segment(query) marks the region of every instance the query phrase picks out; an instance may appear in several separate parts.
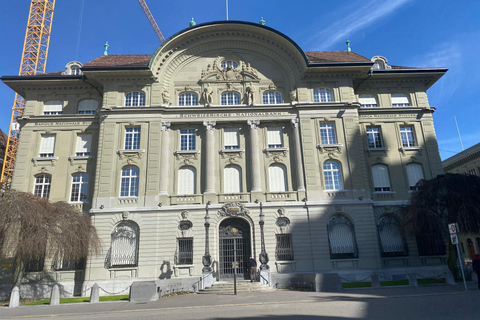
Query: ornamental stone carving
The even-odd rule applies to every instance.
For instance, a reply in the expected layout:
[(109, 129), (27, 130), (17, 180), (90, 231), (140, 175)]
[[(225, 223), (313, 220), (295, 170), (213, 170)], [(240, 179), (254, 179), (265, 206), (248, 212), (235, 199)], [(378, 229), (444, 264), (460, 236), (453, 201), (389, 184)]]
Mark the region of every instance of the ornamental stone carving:
[(250, 63), (246, 64), (243, 60), (238, 60), (238, 66), (234, 67), (230, 65), (222, 68), (222, 62), (227, 59), (223, 57), (217, 57), (213, 64), (208, 64), (206, 68), (202, 70), (201, 75), (200, 82), (232, 82), (255, 81), (259, 81), (257, 69), (251, 67)]
[(236, 202), (232, 202), (230, 203), (226, 203), (217, 213), (218, 216), (223, 217), (232, 217), (241, 216), (248, 217), (250, 213), (248, 209), (247, 210), (243, 204)]
[(165, 104), (169, 104), (170, 102), (170, 95), (169, 91), (165, 89), (164, 91), (163, 89), (162, 95), (163, 103)]

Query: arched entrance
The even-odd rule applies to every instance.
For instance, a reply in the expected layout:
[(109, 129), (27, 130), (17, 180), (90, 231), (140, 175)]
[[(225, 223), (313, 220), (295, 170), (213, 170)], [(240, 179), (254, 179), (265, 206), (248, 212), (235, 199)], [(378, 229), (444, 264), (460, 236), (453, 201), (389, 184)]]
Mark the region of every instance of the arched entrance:
[(219, 229), (219, 247), (220, 251), (219, 260), (219, 276), (223, 279), (234, 277), (235, 270), (233, 266), (234, 261), (238, 263), (238, 267), (236, 271), (237, 275), (246, 279), (247, 273), (247, 262), (251, 253), (250, 236), (250, 225), (246, 220), (239, 218), (230, 218), (221, 222)]

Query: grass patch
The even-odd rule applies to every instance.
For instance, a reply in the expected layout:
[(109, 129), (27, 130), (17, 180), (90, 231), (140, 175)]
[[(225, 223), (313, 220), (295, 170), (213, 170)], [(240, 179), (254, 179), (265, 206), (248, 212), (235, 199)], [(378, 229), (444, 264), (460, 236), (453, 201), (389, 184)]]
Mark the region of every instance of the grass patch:
[(404, 279), (402, 280), (383, 281), (380, 281), (380, 285), (383, 286), (387, 287), (388, 286), (400, 286), (409, 285), (409, 281), (406, 279)]
[[(32, 299), (22, 300), (20, 301), (21, 305), (26, 305), (24, 306), (33, 305), (47, 305), (51, 302), (49, 298), (44, 298), (46, 299)], [(115, 296), (101, 296), (99, 297), (99, 301), (120, 301), (129, 300), (129, 295), (117, 295)], [(79, 297), (77, 298), (60, 298), (60, 303), (78, 303), (89, 302), (91, 298), (87, 297)]]
[(426, 278), (424, 279), (419, 279), (417, 280), (419, 285), (437, 284), (444, 284), (446, 283), (446, 279), (444, 278)]
[(342, 283), (342, 287), (347, 289), (350, 288), (357, 288), (372, 287), (371, 282), (351, 282), (347, 283)]

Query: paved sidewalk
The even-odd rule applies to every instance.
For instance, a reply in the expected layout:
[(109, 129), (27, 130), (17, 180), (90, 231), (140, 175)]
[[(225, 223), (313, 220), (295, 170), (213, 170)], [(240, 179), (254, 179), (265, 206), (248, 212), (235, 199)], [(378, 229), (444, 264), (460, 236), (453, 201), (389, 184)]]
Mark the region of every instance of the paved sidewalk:
[(140, 317), (140, 312), (156, 310), (161, 311), (170, 311), (190, 309), (191, 314), (206, 312), (201, 310), (207, 308), (214, 308), (220, 310), (222, 308), (247, 306), (250, 310), (259, 305), (267, 306), (282, 305), (291, 305), (322, 302), (341, 302), (370, 301), (378, 299), (423, 297), (466, 295), (480, 302), (480, 291), (474, 283), (468, 283), (468, 291), (465, 291), (463, 284), (449, 285), (434, 285), (415, 287), (390, 287), (354, 289), (347, 289), (337, 293), (288, 291), (280, 290), (269, 292), (241, 292), (236, 296), (232, 294), (214, 295), (189, 294), (162, 298), (156, 301), (144, 303), (116, 302), (102, 302), (94, 304), (86, 303), (64, 304), (56, 306), (23, 306), (16, 308), (0, 308), (0, 319), (29, 319), (55, 317), (59, 319), (74, 319), (77, 315), (79, 319), (97, 319), (106, 314), (110, 316), (116, 313), (121, 314), (129, 313), (131, 318), (136, 317), (136, 312)]

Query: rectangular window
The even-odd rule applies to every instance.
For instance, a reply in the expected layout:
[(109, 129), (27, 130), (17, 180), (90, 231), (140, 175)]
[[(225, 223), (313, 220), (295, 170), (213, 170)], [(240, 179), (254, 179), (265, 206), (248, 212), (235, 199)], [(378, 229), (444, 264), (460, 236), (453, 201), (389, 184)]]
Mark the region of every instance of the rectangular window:
[(39, 153), (39, 157), (54, 157), (55, 141), (56, 136), (54, 135), (42, 135), (41, 138), (40, 148)]
[(193, 264), (193, 238), (178, 238), (178, 251), (177, 264), (180, 265), (189, 265)]
[(55, 270), (61, 270), (65, 271), (72, 270), (81, 270), (85, 268), (85, 259), (74, 260), (70, 260), (63, 259), (54, 261), (53, 268)]
[(276, 237), (276, 260), (281, 261), (285, 261), (294, 260), (292, 238), (291, 234), (277, 234)]
[(333, 123), (320, 123), (320, 128), (321, 144), (336, 144), (335, 132), (334, 125)]
[(376, 127), (367, 127), (366, 131), (367, 133), (368, 148), (381, 148), (383, 147), (382, 142), (380, 130), (380, 128)]
[(92, 135), (88, 134), (78, 134), (77, 137), (76, 151), (75, 155), (78, 156), (90, 156), (91, 142)]
[(401, 138), (403, 147), (412, 147), (416, 146), (415, 140), (414, 137), (413, 127), (411, 126), (401, 126), (400, 129)]
[(61, 101), (49, 101), (44, 104), (43, 114), (46, 115), (61, 115), (63, 111), (63, 102)]
[(239, 129), (237, 128), (225, 128), (224, 131), (224, 143), (225, 149), (239, 149)]
[(125, 131), (125, 150), (136, 150), (140, 149), (140, 137), (141, 131), (140, 127), (136, 127), (134, 128), (126, 128)]
[(267, 134), (268, 148), (281, 148), (283, 147), (282, 136), (282, 128), (280, 127), (268, 127), (267, 130)]
[(181, 150), (195, 150), (195, 129), (184, 129), (180, 130), (180, 142)]

